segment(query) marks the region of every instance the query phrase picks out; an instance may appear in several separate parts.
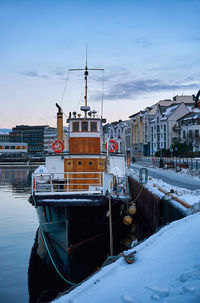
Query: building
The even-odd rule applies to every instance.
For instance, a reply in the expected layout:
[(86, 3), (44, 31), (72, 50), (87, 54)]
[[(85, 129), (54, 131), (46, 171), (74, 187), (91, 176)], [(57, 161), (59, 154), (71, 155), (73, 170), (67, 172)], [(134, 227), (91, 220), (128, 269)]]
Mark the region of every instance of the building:
[(28, 159), (28, 147), (27, 143), (22, 143), (4, 142), (0, 142), (0, 160), (3, 161), (10, 161), (14, 160), (21, 161), (19, 160), (27, 161)]
[(52, 146), (53, 142), (57, 139), (57, 128), (49, 127), (51, 126), (46, 126), (44, 129), (44, 151), (45, 155), (47, 153), (51, 153), (52, 151)]
[(125, 133), (124, 131), (126, 127), (128, 120), (126, 121), (119, 120), (114, 122), (108, 123), (107, 124), (103, 126), (103, 130), (104, 146), (108, 140), (114, 140), (117, 142), (118, 146), (118, 152), (120, 153), (124, 153), (125, 151)]
[[(56, 140), (57, 140), (57, 128), (54, 128), (49, 126), (45, 126), (44, 131), (44, 152), (45, 154), (53, 152), (52, 147), (53, 142)], [(63, 135), (64, 147), (65, 145), (64, 150), (68, 150), (68, 127), (63, 127)]]
[(195, 111), (189, 113), (179, 119), (178, 120), (178, 127), (180, 139), (180, 140), (183, 144), (184, 142), (188, 144), (192, 145), (193, 152), (199, 152), (200, 150), (200, 111), (199, 109), (195, 109)]
[(10, 139), (9, 135), (11, 131), (11, 129), (0, 129), (0, 142), (9, 142)]
[(173, 143), (175, 143), (178, 139), (179, 141), (179, 135), (177, 127), (178, 123), (177, 120), (179, 119), (190, 112), (190, 108), (187, 107), (183, 102), (178, 104), (173, 104), (169, 107), (160, 105), (160, 103), (157, 107), (157, 109), (154, 117), (155, 118), (150, 121), (150, 129), (151, 131), (150, 140), (151, 153), (152, 155), (157, 151), (164, 149), (169, 149)]
[(21, 125), (14, 128), (13, 128), (11, 133), (10, 134), (10, 141), (18, 143), (27, 143), (28, 145), (28, 152), (30, 156), (34, 156), (43, 157), (44, 155), (44, 131), (47, 126), (35, 126)]

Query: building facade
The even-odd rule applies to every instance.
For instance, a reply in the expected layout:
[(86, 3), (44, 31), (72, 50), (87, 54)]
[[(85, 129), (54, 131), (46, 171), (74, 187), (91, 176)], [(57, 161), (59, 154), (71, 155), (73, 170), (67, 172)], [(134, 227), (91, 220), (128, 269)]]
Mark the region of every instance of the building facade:
[(0, 142), (0, 160), (3, 161), (21, 160), (26, 161), (28, 160), (28, 147), (27, 143), (23, 143), (5, 142)]
[(192, 146), (193, 152), (199, 152), (200, 150), (200, 112), (198, 108), (196, 111), (192, 112), (189, 113), (182, 117), (183, 118), (178, 119), (178, 127), (180, 135), (180, 141), (183, 143), (187, 143), (189, 146), (189, 144)]
[(183, 103), (179, 103), (181, 104), (172, 104), (172, 105), (168, 107), (159, 105), (157, 108), (154, 119), (153, 118), (150, 122), (150, 127), (151, 133), (150, 137), (151, 141), (150, 144), (151, 150), (151, 154), (154, 155), (156, 151), (158, 151), (164, 149), (169, 149), (173, 143), (174, 143), (179, 140), (179, 134), (177, 126), (178, 124), (178, 119), (179, 119), (190, 112), (190, 109)]
[(9, 135), (11, 131), (11, 129), (0, 129), (0, 142), (9, 142), (10, 140), (10, 136)]

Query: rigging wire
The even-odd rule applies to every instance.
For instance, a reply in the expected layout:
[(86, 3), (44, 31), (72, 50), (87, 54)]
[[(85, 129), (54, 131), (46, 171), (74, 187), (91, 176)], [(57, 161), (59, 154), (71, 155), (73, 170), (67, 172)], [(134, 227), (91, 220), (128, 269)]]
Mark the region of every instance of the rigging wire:
[(65, 83), (63, 92), (60, 104), (61, 107), (63, 102), (66, 89), (69, 77), (69, 72), (70, 72), (68, 69), (67, 77)]
[(103, 73), (102, 86), (102, 96), (101, 109), (101, 120), (103, 116), (103, 108), (104, 94), (104, 71), (103, 69)]

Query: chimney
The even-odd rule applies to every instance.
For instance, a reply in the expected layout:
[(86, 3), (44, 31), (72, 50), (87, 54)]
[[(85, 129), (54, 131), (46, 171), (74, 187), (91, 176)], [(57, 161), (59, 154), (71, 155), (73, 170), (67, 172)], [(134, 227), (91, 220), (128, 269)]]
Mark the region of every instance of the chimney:
[(57, 117), (57, 138), (58, 140), (62, 140), (63, 142), (63, 113), (61, 108), (56, 102), (56, 107), (58, 108)]

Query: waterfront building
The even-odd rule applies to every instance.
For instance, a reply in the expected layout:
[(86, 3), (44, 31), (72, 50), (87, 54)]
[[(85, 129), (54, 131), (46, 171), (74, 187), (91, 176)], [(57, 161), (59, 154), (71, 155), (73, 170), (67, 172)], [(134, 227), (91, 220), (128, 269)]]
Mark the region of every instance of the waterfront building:
[[(10, 133), (10, 141), (19, 143), (20, 142), (24, 142), (28, 144), (28, 152), (31, 158), (32, 157), (38, 157), (42, 158), (44, 157), (46, 153), (51, 153), (52, 151), (52, 144), (57, 138), (57, 128), (54, 128), (47, 125), (37, 126), (19, 125), (21, 126), (18, 126), (14, 127)], [(64, 128), (63, 139), (64, 140), (65, 150), (67, 150), (67, 144), (68, 128)]]
[[(53, 142), (56, 140), (57, 140), (57, 128), (54, 128), (49, 126), (45, 126), (44, 131), (44, 152), (45, 154), (49, 153), (48, 154), (53, 152), (52, 147)], [(68, 127), (63, 127), (63, 135), (64, 147), (65, 145), (64, 150), (68, 151)]]
[(179, 141), (179, 135), (177, 127), (177, 120), (189, 113), (191, 109), (182, 102), (183, 103), (176, 104), (178, 103), (173, 104), (170, 106), (165, 106), (158, 104), (156, 112), (154, 118), (150, 122), (151, 136), (150, 135), (151, 140), (150, 144), (151, 150), (151, 154), (154, 155), (156, 151), (158, 151), (164, 149), (169, 149), (173, 143), (175, 143), (178, 139)]
[(22, 160), (27, 161), (28, 159), (28, 144), (26, 143), (5, 142), (0, 142), (0, 159), (1, 161), (8, 160), (6, 161), (18, 160)]
[(9, 133), (10, 135), (11, 129), (0, 129), (0, 142), (9, 142), (10, 138)]
[(177, 129), (179, 130), (180, 136), (180, 141), (183, 143), (191, 144), (192, 146), (193, 152), (199, 152), (200, 150), (200, 113), (199, 109), (196, 109), (196, 111), (191, 112), (187, 114), (179, 119), (178, 120), (178, 125)]
[[(103, 126), (103, 137), (104, 145), (104, 147), (106, 143), (109, 140), (114, 140), (117, 142), (118, 146), (118, 152), (120, 153), (124, 153), (125, 149), (125, 133), (124, 131), (128, 120), (126, 121), (119, 120), (114, 122), (108, 123), (107, 124)], [(104, 150), (105, 152), (105, 146)]]
[(133, 130), (132, 125), (132, 121), (133, 123), (132, 119), (128, 120), (127, 120), (124, 130), (124, 135), (125, 149), (127, 158), (131, 160), (133, 157), (132, 139), (133, 136), (132, 131)]
[(11, 133), (10, 134), (10, 140), (17, 143), (21, 142), (22, 143), (23, 142), (28, 144), (28, 152), (31, 158), (33, 156), (43, 157), (44, 155), (44, 132), (46, 125), (42, 126), (32, 126), (24, 125), (20, 125), (13, 128)]

